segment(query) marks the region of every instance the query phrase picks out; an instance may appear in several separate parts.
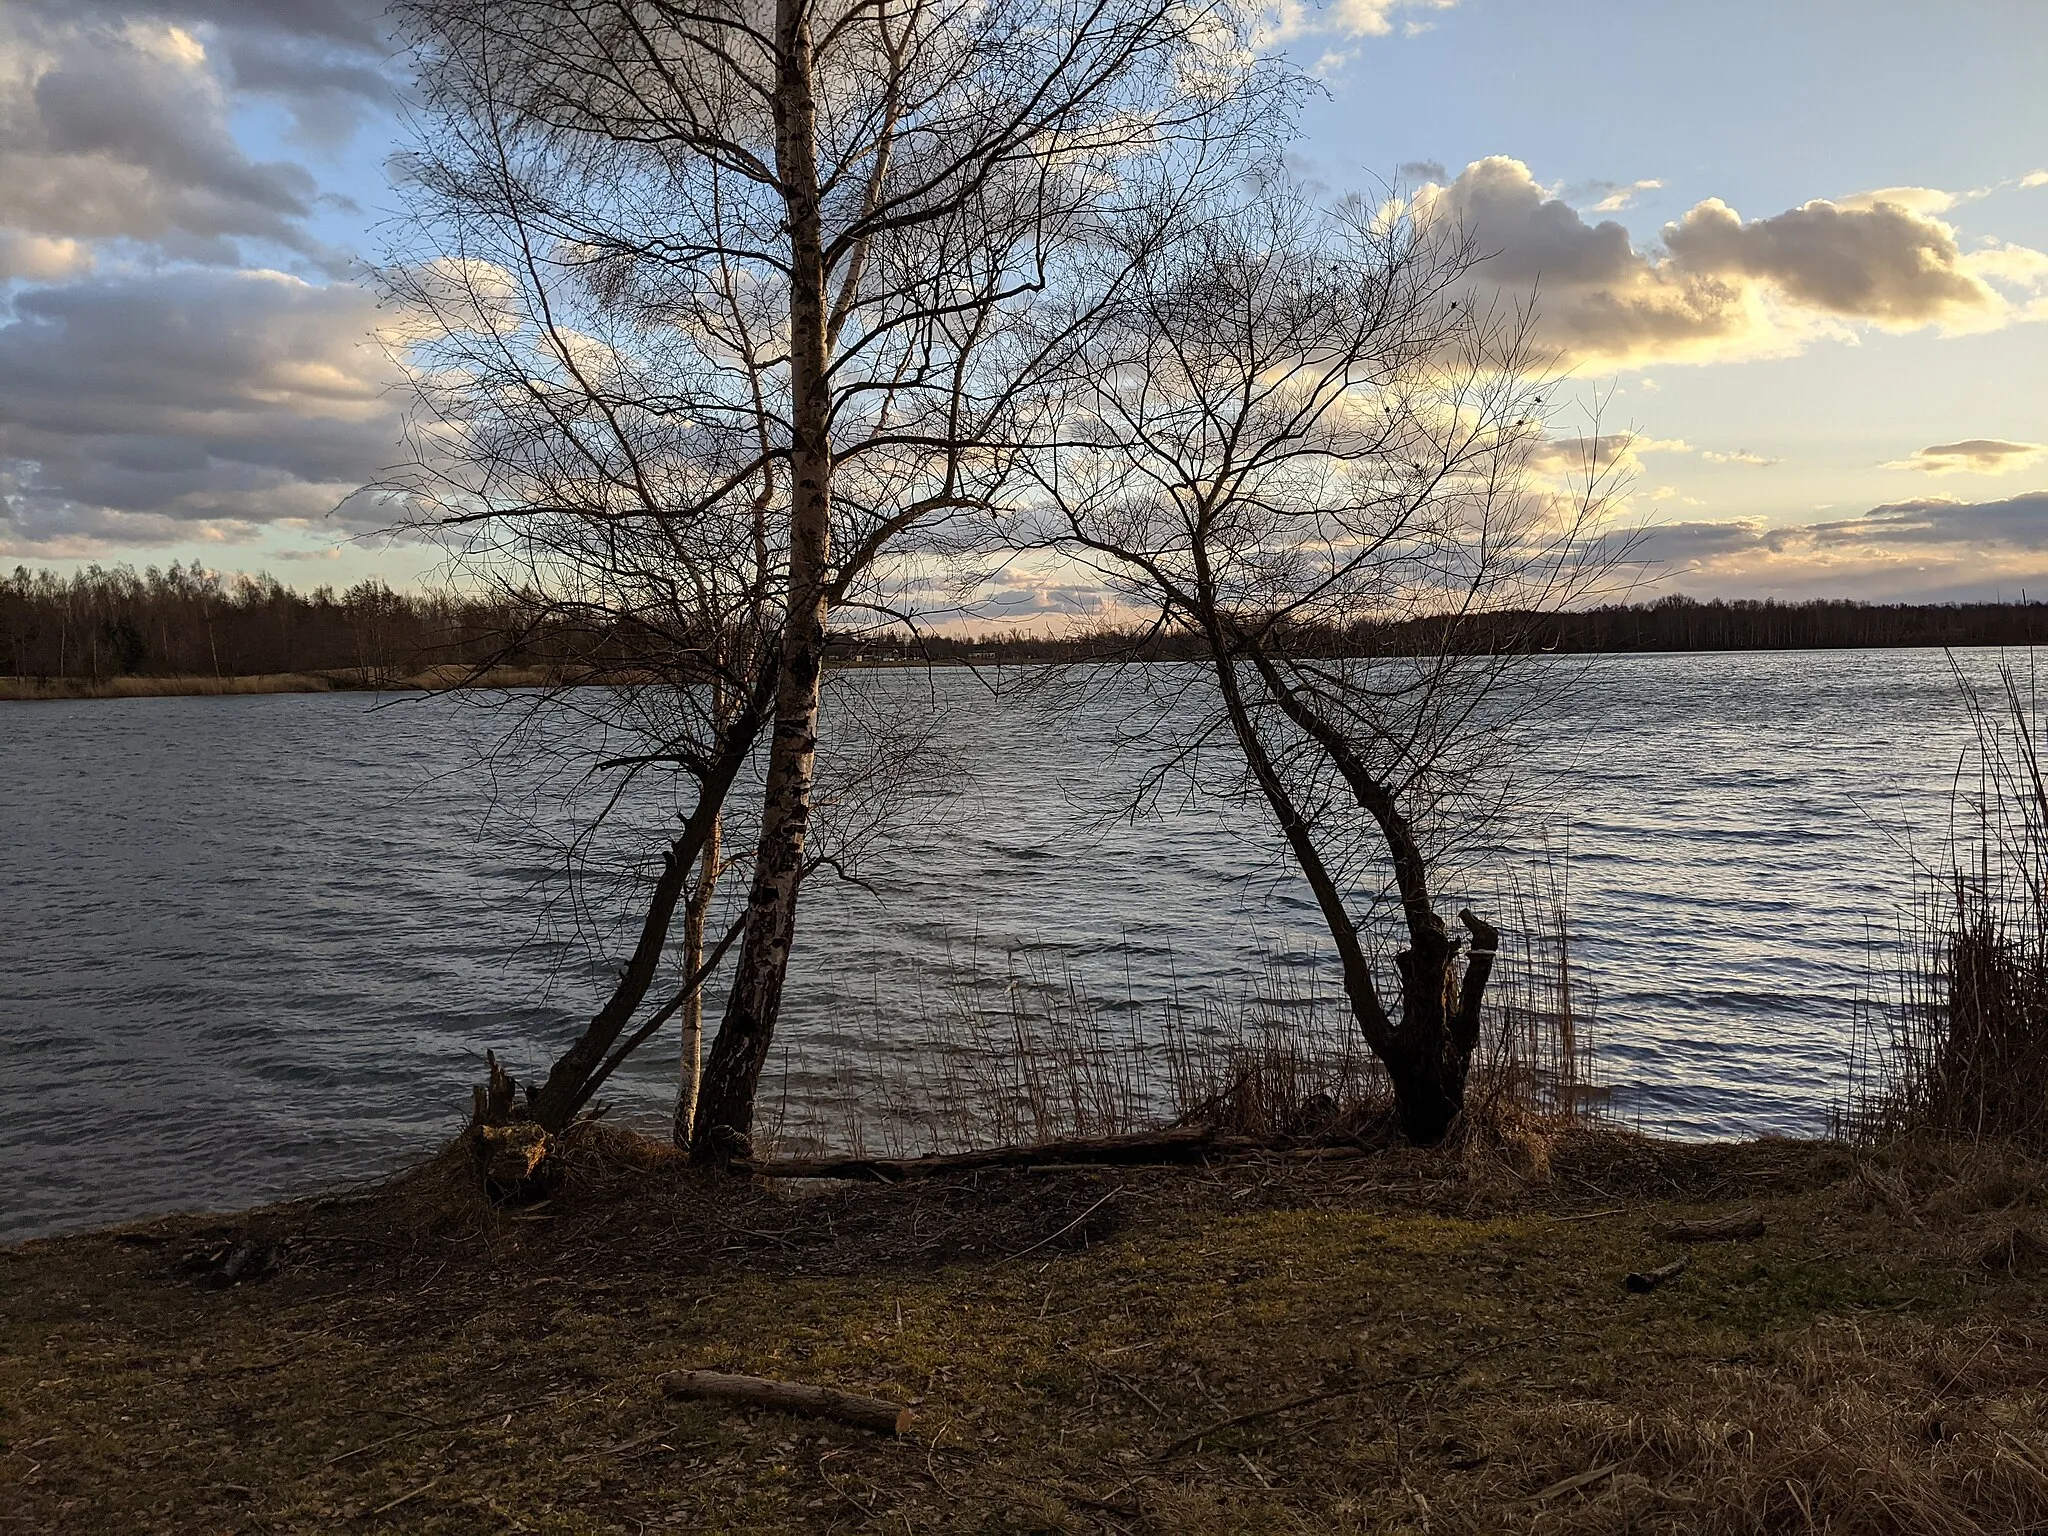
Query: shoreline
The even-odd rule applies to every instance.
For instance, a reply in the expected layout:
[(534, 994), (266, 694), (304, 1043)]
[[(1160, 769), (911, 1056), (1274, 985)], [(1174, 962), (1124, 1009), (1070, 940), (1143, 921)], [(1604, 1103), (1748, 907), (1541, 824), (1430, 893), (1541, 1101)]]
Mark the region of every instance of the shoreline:
[(124, 675), (100, 680), (72, 677), (30, 678), (0, 676), (0, 704), (167, 697), (203, 697), (342, 692), (370, 693), (456, 691), (472, 687), (497, 688), (540, 687), (558, 680), (544, 669), (495, 668), (471, 682), (465, 668), (442, 667), (409, 674), (379, 674), (356, 669), (225, 676), (168, 676)]
[[(1529, 1131), (1452, 1150), (1334, 1148), (1238, 1155), (1191, 1167), (1005, 1170), (896, 1185), (761, 1185), (706, 1178), (656, 1142), (598, 1127), (574, 1140), (553, 1195), (523, 1208), (488, 1205), (466, 1153), (449, 1152), (381, 1186), (230, 1215), (170, 1217), (0, 1249), (0, 1500), (23, 1529), (124, 1532), (216, 1528), (592, 1531), (1113, 1531), (1205, 1536), (1256, 1530), (2017, 1529), (2048, 1517), (2048, 1341), (2036, 1344), (2048, 1243), (2034, 1247), (2048, 1169), (1997, 1148), (1920, 1147), (1861, 1154), (1813, 1141), (1670, 1143), (1613, 1130)], [(736, 1372), (869, 1394), (913, 1408), (904, 1436), (670, 1396), (684, 1370)], [(1685, 1244), (1673, 1226), (1753, 1211), (1763, 1233)], [(1684, 1257), (1683, 1271), (1645, 1295), (1622, 1280)], [(222, 1287), (220, 1255), (247, 1249), (250, 1279)]]

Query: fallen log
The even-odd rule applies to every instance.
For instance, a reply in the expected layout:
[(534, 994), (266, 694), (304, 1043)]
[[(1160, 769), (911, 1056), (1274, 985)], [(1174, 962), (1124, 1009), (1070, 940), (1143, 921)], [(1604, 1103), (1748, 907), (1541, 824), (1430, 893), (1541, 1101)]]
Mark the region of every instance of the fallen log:
[(856, 1157), (805, 1159), (739, 1159), (733, 1165), (737, 1171), (775, 1178), (869, 1180), (890, 1183), (1000, 1167), (1026, 1168), (1065, 1163), (1088, 1163), (1101, 1166), (1191, 1161), (1210, 1153), (1256, 1149), (1277, 1144), (1273, 1140), (1250, 1137), (1220, 1137), (1207, 1128), (1192, 1127), (1120, 1137), (1058, 1141), (1031, 1146), (1013, 1146), (903, 1159)]
[(1647, 1293), (1676, 1278), (1684, 1272), (1689, 1263), (1689, 1255), (1672, 1263), (1650, 1270), (1630, 1273), (1625, 1278), (1626, 1289), (1636, 1293)]
[(910, 1407), (876, 1398), (832, 1388), (744, 1375), (687, 1369), (664, 1378), (661, 1386), (665, 1397), (721, 1401), (833, 1420), (880, 1433), (901, 1435), (907, 1432), (916, 1416)]
[(1765, 1225), (1760, 1208), (1750, 1207), (1721, 1216), (1674, 1223), (1664, 1228), (1661, 1234), (1668, 1241), (1687, 1243), (1724, 1240), (1753, 1239), (1764, 1235)]

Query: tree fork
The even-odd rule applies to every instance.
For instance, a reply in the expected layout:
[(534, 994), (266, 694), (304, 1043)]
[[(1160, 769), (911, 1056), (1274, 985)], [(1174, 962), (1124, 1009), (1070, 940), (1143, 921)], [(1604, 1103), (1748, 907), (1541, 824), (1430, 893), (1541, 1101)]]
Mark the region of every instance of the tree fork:
[(730, 728), (723, 749), (700, 785), (698, 802), (677, 838), (663, 852), (663, 863), (633, 952), (611, 997), (572, 1045), (556, 1060), (540, 1090), (529, 1090), (525, 1116), (552, 1132), (565, 1128), (587, 1097), (586, 1087), (646, 997), (656, 975), (675, 912), (695, 861), (701, 856), (718, 827), (725, 799), (752, 747), (770, 688), (777, 682), (777, 670), (772, 664), (763, 667), (752, 692)]

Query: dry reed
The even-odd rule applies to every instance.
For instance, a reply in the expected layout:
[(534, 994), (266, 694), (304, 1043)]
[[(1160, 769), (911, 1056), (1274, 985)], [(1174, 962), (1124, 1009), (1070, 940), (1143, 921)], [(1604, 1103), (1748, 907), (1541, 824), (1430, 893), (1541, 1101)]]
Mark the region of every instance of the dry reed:
[[(1266, 954), (1258, 978), (1235, 998), (1186, 1003), (1176, 994), (1150, 1008), (1129, 996), (1110, 1005), (1093, 996), (1063, 960), (1056, 969), (1040, 953), (1012, 950), (994, 964), (977, 945), (934, 1000), (927, 992), (910, 1028), (871, 1020), (863, 1041), (797, 1095), (783, 1091), (770, 1141), (782, 1152), (901, 1156), (1138, 1133), (1170, 1126), (1202, 1125), (1226, 1134), (1315, 1140), (1377, 1136), (1392, 1118), (1392, 1086), (1358, 1031), (1340, 992), (1324, 985), (1312, 958)], [(1605, 1095), (1593, 1080), (1587, 1005), (1569, 961), (1562, 874), (1549, 864), (1539, 878), (1505, 882), (1495, 901), (1503, 934), (1467, 1098), (1467, 1126), (1497, 1132), (1572, 1121)]]
[(2048, 1145), (2048, 782), (2044, 782), (2041, 748), (2048, 725), (2031, 676), (2003, 663), (1990, 697), (1957, 667), (1956, 674), (1974, 730), (1970, 778), (1958, 783), (1955, 821), (1963, 830), (1952, 839), (1943, 868), (1925, 871), (1914, 910), (1904, 924), (1891, 976), (1883, 977), (1862, 1023), (1849, 1100), (1838, 1118), (1843, 1134), (1867, 1142), (1925, 1133)]

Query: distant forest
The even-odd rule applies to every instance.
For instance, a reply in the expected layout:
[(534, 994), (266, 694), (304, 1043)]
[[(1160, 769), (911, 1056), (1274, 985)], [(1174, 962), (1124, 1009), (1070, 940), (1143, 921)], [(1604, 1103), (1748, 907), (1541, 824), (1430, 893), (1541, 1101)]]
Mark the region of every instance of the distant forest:
[[(1420, 617), (1393, 625), (1364, 621), (1326, 640), (1333, 653), (1395, 655), (1442, 649), (1481, 650), (1497, 635), (1517, 647), (1567, 653), (1603, 653), (1988, 646), (2022, 647), (2048, 642), (2048, 602), (1880, 604), (1840, 600), (1699, 600), (1671, 595), (1653, 602), (1544, 614), (1508, 612), (1447, 621)], [(1201, 642), (1179, 634), (1099, 629), (1064, 636), (1039, 636), (1017, 631), (968, 637), (938, 636), (865, 642), (860, 648), (870, 660), (895, 658), (985, 664), (1113, 657), (1132, 659), (1193, 659)]]
[[(0, 579), (0, 674), (18, 678), (231, 677), (308, 672), (370, 684), (438, 667), (498, 664), (541, 668), (593, 654), (588, 635), (553, 645), (546, 627), (528, 623), (517, 600), (402, 594), (374, 582), (302, 593), (270, 577), (222, 577), (193, 565), (144, 570), (92, 567), (67, 577), (20, 567)], [(1539, 647), (1564, 652), (1697, 651), (1994, 645), (2020, 648), (2048, 640), (2048, 603), (1874, 604), (1844, 601), (1698, 601), (1676, 596), (1649, 603), (1545, 615), (1533, 622)], [(973, 636), (849, 635), (836, 646), (843, 661), (997, 664), (1102, 659), (1174, 659), (1196, 653), (1180, 636), (1097, 627), (1054, 637), (1009, 631)], [(1417, 620), (1398, 626), (1363, 623), (1329, 638), (1332, 649), (1389, 654), (1446, 643), (1442, 621)], [(1485, 648), (1493, 624), (1467, 620), (1456, 631), (1460, 648)], [(1498, 632), (1527, 644), (1532, 621), (1512, 614), (1498, 620)]]
[(103, 680), (120, 676), (236, 677), (299, 673), (355, 675), (366, 684), (438, 664), (473, 662), (490, 655), (491, 637), (506, 632), (508, 616), (500, 606), (396, 593), (379, 583), (365, 582), (338, 593), (329, 586), (302, 593), (268, 576), (224, 578), (194, 565), (166, 570), (92, 567), (68, 577), (19, 567), (0, 579), (0, 672), (13, 677)]

